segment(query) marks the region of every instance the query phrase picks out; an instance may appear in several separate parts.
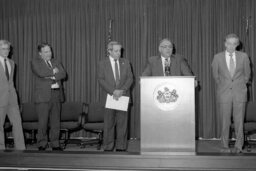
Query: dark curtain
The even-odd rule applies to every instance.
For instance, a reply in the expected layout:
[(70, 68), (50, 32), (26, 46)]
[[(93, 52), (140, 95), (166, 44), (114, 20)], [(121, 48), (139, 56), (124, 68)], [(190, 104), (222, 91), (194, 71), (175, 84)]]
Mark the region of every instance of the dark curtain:
[[(233, 32), (239, 35), (243, 44), (242, 50), (248, 52), (253, 66), (255, 62), (254, 58), (256, 51), (256, 32), (256, 0), (250, 0), (0, 0), (0, 39), (6, 39), (12, 42), (13, 48), (12, 59), (17, 63), (16, 86), (21, 103), (33, 100), (33, 78), (30, 68), (30, 62), (32, 58), (37, 56), (37, 45), (42, 42), (47, 42), (52, 45), (55, 58), (60, 59), (68, 74), (68, 78), (64, 84), (66, 101), (82, 101), (86, 103), (99, 101), (100, 89), (96, 79), (97, 71), (97, 62), (106, 57), (106, 44), (108, 40), (109, 24), (112, 20), (112, 39), (121, 42), (124, 48), (124, 57), (130, 60), (135, 78), (132, 94), (133, 106), (132, 104), (129, 120), (131, 138), (140, 138), (140, 86), (139, 82), (147, 57), (157, 55), (159, 40), (167, 37), (171, 39), (175, 45), (177, 53), (182, 54), (187, 60), (200, 83), (200, 87), (196, 91), (196, 105), (197, 137), (210, 138), (219, 137), (219, 117), (216, 109), (215, 94), (215, 84), (211, 72), (211, 62), (215, 53), (224, 50), (224, 38), (226, 34)], [(255, 94), (254, 81), (250, 87), (250, 100), (254, 100)]]

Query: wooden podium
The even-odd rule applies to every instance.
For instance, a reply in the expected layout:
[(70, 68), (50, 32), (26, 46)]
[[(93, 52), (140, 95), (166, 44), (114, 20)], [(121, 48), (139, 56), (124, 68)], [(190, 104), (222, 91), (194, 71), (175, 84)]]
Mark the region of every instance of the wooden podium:
[(169, 155), (176, 154), (195, 154), (195, 89), (194, 82), (195, 78), (190, 76), (182, 76), (178, 77), (141, 77), (140, 83), (141, 87), (141, 154)]

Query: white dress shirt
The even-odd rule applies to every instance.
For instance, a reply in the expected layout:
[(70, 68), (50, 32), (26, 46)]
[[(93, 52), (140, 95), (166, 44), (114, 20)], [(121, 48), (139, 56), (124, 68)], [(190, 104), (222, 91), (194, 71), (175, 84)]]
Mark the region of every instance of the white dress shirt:
[[(56, 89), (60, 88), (59, 84), (55, 81), (54, 82), (51, 86), (52, 89)], [(49, 68), (53, 69), (52, 65), (50, 60), (47, 61), (45, 60), (46, 65), (49, 67), (48, 64), (49, 63), (51, 67)], [(55, 76), (53, 76), (52, 79), (55, 80)], [(47, 64), (47, 62), (48, 62), (48, 63)]]
[[(165, 60), (166, 58), (162, 56), (161, 57), (163, 69), (163, 73), (165, 77)], [(170, 57), (166, 59), (168, 59), (168, 62), (170, 66), (171, 61)]]
[[(115, 59), (113, 57), (109, 56), (109, 57), (111, 64), (113, 72), (113, 74), (116, 81), (115, 68)], [(118, 68), (118, 72), (120, 77), (120, 69), (119, 60), (117, 60)]]
[[(228, 69), (230, 70), (230, 53), (226, 51), (225, 52), (225, 56)], [(236, 68), (236, 56), (234, 51), (232, 54), (232, 57), (234, 61), (235, 66)]]
[[(11, 66), (8, 58), (6, 58), (8, 60), (6, 61), (9, 73), (10, 76), (11, 70)], [(5, 67), (4, 60), (5, 58), (4, 57), (0, 56), (0, 61), (5, 71)]]

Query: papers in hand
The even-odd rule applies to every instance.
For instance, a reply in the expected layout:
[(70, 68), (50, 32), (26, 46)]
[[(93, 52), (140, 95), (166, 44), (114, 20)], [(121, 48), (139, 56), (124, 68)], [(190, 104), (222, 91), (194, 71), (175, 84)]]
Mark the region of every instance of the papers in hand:
[(123, 111), (127, 111), (128, 109), (129, 99), (130, 98), (126, 96), (122, 96), (117, 100), (114, 99), (113, 96), (112, 96), (108, 94), (107, 97), (106, 103), (105, 107), (111, 109), (119, 110)]

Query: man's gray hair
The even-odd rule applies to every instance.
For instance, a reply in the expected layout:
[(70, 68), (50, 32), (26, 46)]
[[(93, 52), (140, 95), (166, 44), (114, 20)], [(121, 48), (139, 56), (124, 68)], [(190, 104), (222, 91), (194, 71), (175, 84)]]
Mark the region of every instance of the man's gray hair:
[(162, 42), (167, 41), (171, 43), (173, 45), (172, 41), (168, 38), (166, 38), (162, 39), (159, 43), (159, 47), (160, 46)]
[(8, 45), (10, 48), (11, 44), (8, 40), (0, 40), (0, 46), (4, 45)]
[(118, 45), (122, 47), (122, 46), (119, 42), (115, 41), (110, 41), (112, 42), (109, 42), (107, 46), (107, 50), (112, 50), (114, 45)]

